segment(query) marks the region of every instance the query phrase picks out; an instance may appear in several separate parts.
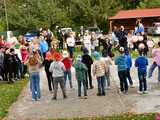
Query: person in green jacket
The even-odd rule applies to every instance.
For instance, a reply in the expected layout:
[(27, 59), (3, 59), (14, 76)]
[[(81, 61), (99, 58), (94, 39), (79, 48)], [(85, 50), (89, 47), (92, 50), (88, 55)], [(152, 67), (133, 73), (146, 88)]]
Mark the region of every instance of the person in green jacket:
[(84, 93), (84, 97), (85, 99), (87, 95), (86, 80), (86, 74), (85, 74), (87, 70), (87, 68), (85, 64), (81, 62), (82, 58), (81, 55), (78, 55), (77, 57), (77, 61), (74, 65), (76, 73), (76, 77), (78, 84), (78, 97), (81, 97), (81, 87), (83, 83)]

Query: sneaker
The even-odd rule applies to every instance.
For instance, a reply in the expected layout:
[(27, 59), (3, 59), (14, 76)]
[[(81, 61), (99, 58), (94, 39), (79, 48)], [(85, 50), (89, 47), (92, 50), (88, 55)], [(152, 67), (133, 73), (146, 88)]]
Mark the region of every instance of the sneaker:
[(103, 96), (107, 95), (104, 93), (106, 92), (102, 93), (102, 97)]
[(143, 94), (148, 94), (148, 91), (143, 91)]
[(136, 92), (139, 94), (143, 94), (143, 92), (141, 91)]
[(57, 98), (55, 97), (53, 97), (52, 100), (57, 100)]
[(65, 94), (63, 98), (66, 99), (67, 97)]
[(99, 93), (97, 93), (97, 96), (101, 96), (101, 94)]
[(123, 91), (123, 94), (127, 94), (128, 91), (126, 90), (127, 91)]
[(130, 85), (130, 88), (134, 88), (134, 86), (132, 85)]

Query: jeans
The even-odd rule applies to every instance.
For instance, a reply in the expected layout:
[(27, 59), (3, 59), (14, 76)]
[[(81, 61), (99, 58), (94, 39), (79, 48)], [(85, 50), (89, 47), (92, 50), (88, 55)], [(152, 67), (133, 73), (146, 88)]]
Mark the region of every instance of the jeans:
[(54, 87), (54, 98), (57, 98), (57, 95), (58, 85), (59, 83), (63, 94), (63, 97), (66, 97), (66, 93), (64, 83), (64, 77), (55, 77), (54, 79), (53, 77)]
[(73, 58), (74, 47), (69, 47), (68, 45), (68, 49), (70, 54), (70, 58)]
[(67, 75), (69, 80), (70, 86), (71, 89), (72, 87), (72, 83), (71, 74), (71, 70), (66, 70), (64, 73), (65, 85), (66, 88)]
[(122, 70), (124, 71), (118, 71), (118, 75), (120, 80), (120, 86), (121, 92), (128, 91), (128, 85), (126, 77), (126, 70)]
[(107, 82), (107, 86), (110, 87), (111, 86), (110, 83), (110, 72), (108, 72), (109, 73), (106, 73), (105, 77), (106, 79), (104, 83), (106, 88), (106, 80)]
[(102, 77), (97, 77), (98, 87), (98, 94), (100, 95), (105, 94), (105, 83), (104, 85), (105, 81), (105, 76), (100, 76)]
[(132, 85), (133, 85), (132, 79), (130, 73), (130, 68), (127, 68), (126, 74), (126, 78), (129, 80), (129, 84)]
[(87, 94), (86, 81), (85, 80), (81, 81), (78, 80), (77, 83), (78, 81), (78, 95), (80, 98), (81, 94), (81, 86), (83, 83), (84, 96), (87, 96)]
[(139, 91), (144, 91), (142, 90), (146, 91), (147, 89), (146, 75), (146, 73), (139, 73), (138, 71), (139, 84)]
[(31, 86), (32, 98), (33, 99), (35, 100), (40, 99), (41, 95), (40, 90), (40, 77), (39, 72), (34, 72), (30, 73), (30, 81), (31, 83), (30, 84)]
[(149, 70), (149, 75), (148, 76), (149, 78), (152, 77), (152, 74), (157, 66), (158, 66), (158, 80), (160, 83), (160, 66), (159, 66), (154, 62), (151, 66)]

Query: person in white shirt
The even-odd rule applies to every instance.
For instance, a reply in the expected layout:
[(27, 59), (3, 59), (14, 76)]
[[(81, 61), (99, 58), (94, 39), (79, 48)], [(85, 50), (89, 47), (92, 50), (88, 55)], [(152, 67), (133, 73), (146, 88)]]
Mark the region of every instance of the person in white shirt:
[(73, 35), (72, 31), (69, 35), (70, 36), (66, 39), (66, 43), (70, 54), (70, 58), (73, 58), (73, 54), (75, 45), (75, 40), (73, 36)]
[(89, 50), (89, 55), (91, 55), (91, 36), (88, 31), (86, 31), (83, 39), (84, 47), (87, 48), (88, 52)]
[(14, 46), (14, 45), (18, 43), (18, 41), (16, 37), (14, 36), (12, 32), (10, 32), (9, 35), (8, 39), (7, 37), (7, 42), (8, 42)]

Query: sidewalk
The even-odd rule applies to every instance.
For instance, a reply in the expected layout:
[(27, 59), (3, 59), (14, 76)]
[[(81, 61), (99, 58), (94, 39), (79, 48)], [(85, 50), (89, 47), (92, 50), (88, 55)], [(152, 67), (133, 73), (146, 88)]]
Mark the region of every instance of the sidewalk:
[[(115, 115), (127, 112), (139, 113), (150, 112), (160, 112), (160, 91), (157, 86), (156, 83), (156, 77), (152, 82), (151, 80), (149, 86), (152, 85), (152, 87), (147, 95), (141, 95), (137, 94), (138, 81), (137, 77), (136, 68), (133, 67), (131, 73), (133, 80), (135, 88), (130, 88), (127, 94), (125, 95), (121, 94), (123, 95), (118, 94), (119, 84), (119, 80), (117, 74), (116, 66), (112, 66), (111, 69), (112, 78), (111, 76), (112, 84), (112, 89), (110, 90), (106, 90), (106, 96), (102, 97), (100, 97), (96, 96), (97, 90), (97, 84), (96, 80), (93, 80), (94, 85), (94, 89), (90, 90), (88, 90), (88, 99), (79, 99), (77, 96), (77, 84), (75, 80), (73, 82), (74, 89), (70, 89), (68, 86), (67, 93), (68, 98), (64, 100), (62, 99), (62, 95), (60, 89), (59, 90), (60, 94), (58, 94), (58, 100), (56, 101), (51, 100), (53, 94), (49, 93), (45, 73), (43, 70), (41, 73), (41, 84), (42, 98), (40, 101), (36, 102), (31, 101), (30, 91), (29, 90), (29, 86), (25, 89), (24, 90), (16, 103), (10, 108), (9, 113), (6, 119), (7, 120), (39, 120), (55, 118), (69, 118), (101, 116), (108, 116)], [(74, 70), (72, 70), (73, 75), (74, 74)]]

